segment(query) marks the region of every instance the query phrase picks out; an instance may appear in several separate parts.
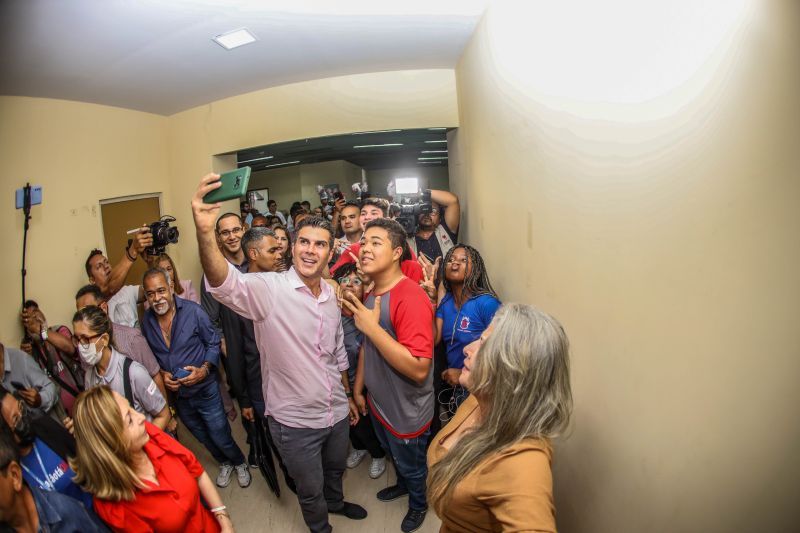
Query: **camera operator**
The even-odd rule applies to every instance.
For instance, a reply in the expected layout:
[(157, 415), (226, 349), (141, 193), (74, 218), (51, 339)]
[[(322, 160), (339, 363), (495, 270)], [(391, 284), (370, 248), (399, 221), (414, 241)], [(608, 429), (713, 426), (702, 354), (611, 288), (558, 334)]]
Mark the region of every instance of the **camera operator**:
[(450, 192), (441, 190), (431, 190), (431, 199), (432, 209), (430, 213), (423, 213), (418, 216), (418, 228), (414, 237), (408, 239), (409, 247), (418, 255), (425, 256), (432, 264), (438, 258), (443, 257), (454, 245), (457, 241), (458, 231), (460, 223), (460, 207), (458, 197)]
[(138, 316), (137, 305), (144, 301), (144, 293), (141, 285), (131, 285), (123, 286), (126, 277), (135, 261), (144, 251), (148, 247), (153, 245), (153, 237), (149, 227), (144, 225), (135, 236), (131, 245), (127, 247), (123, 258), (112, 268), (108, 260), (99, 249), (92, 250), (86, 260), (85, 267), (89, 282), (98, 286), (107, 299), (108, 307), (108, 313), (114, 323), (122, 324), (131, 327), (138, 327)]

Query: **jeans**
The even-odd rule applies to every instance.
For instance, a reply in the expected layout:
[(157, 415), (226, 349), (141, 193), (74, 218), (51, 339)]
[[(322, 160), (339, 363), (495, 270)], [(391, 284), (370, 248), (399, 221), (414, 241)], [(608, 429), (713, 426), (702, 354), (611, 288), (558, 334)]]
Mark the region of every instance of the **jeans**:
[(391, 455), (394, 463), (397, 476), (397, 485), (407, 489), (409, 493), (409, 508), (413, 510), (422, 511), (427, 509), (426, 488), (427, 466), (426, 448), (430, 433), (430, 428), (415, 438), (407, 439), (399, 438), (390, 433), (386, 428), (374, 415), (370, 413), (376, 436), (387, 453)]
[(360, 416), (358, 423), (354, 426), (350, 426), (349, 431), (350, 441), (355, 450), (367, 450), (373, 459), (383, 458), (386, 454), (380, 442), (377, 438), (374, 430), (372, 426), (372, 419), (368, 416)]
[(224, 410), (217, 381), (205, 385), (205, 389), (189, 397), (177, 396), (176, 407), (179, 418), (194, 436), (206, 447), (217, 462), (221, 464), (230, 463), (237, 465), (245, 463), (245, 458), (240, 449), (233, 439), (230, 426)]
[(267, 418), (270, 432), (290, 475), (294, 480), (304, 520), (312, 533), (329, 533), (332, 529), (328, 521), (328, 512), (342, 510), (344, 504), (342, 482), (342, 477), (345, 470), (348, 450), (349, 419), (345, 418), (331, 427), (318, 429), (296, 428), (281, 424), (271, 416)]

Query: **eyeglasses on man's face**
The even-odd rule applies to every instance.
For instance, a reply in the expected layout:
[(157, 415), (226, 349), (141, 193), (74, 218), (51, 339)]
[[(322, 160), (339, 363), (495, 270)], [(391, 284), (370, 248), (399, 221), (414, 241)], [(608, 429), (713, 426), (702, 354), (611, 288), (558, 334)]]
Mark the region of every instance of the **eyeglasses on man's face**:
[(238, 235), (242, 233), (243, 228), (241, 227), (236, 227), (229, 230), (223, 230), (219, 232), (219, 235), (224, 238), (227, 238), (233, 235)]

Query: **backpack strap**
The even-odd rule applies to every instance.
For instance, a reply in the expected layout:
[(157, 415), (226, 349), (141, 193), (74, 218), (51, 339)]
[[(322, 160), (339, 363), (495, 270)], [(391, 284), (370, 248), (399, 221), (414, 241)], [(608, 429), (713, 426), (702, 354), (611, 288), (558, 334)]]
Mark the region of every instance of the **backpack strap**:
[(124, 395), (126, 399), (133, 408), (134, 403), (130, 378), (130, 367), (133, 361), (130, 358), (126, 357), (124, 358), (123, 371)]

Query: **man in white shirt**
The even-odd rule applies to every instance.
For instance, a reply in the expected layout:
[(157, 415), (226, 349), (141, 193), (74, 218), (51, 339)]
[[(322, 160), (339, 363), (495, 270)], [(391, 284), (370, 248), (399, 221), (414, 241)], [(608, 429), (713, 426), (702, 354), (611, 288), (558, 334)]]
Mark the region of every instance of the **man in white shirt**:
[(89, 282), (98, 286), (107, 299), (108, 313), (114, 323), (120, 324), (130, 327), (138, 327), (138, 317), (137, 304), (144, 301), (144, 293), (141, 285), (131, 285), (123, 286), (126, 277), (132, 266), (145, 249), (154, 242), (148, 226), (144, 226), (135, 235), (132, 243), (126, 250), (124, 256), (113, 268), (100, 250), (96, 249), (91, 251), (85, 263), (85, 267)]
[(277, 216), (280, 220), (282, 225), (286, 226), (287, 223), (286, 218), (283, 213), (277, 210), (277, 202), (274, 200), (269, 200), (267, 204), (270, 215)]

